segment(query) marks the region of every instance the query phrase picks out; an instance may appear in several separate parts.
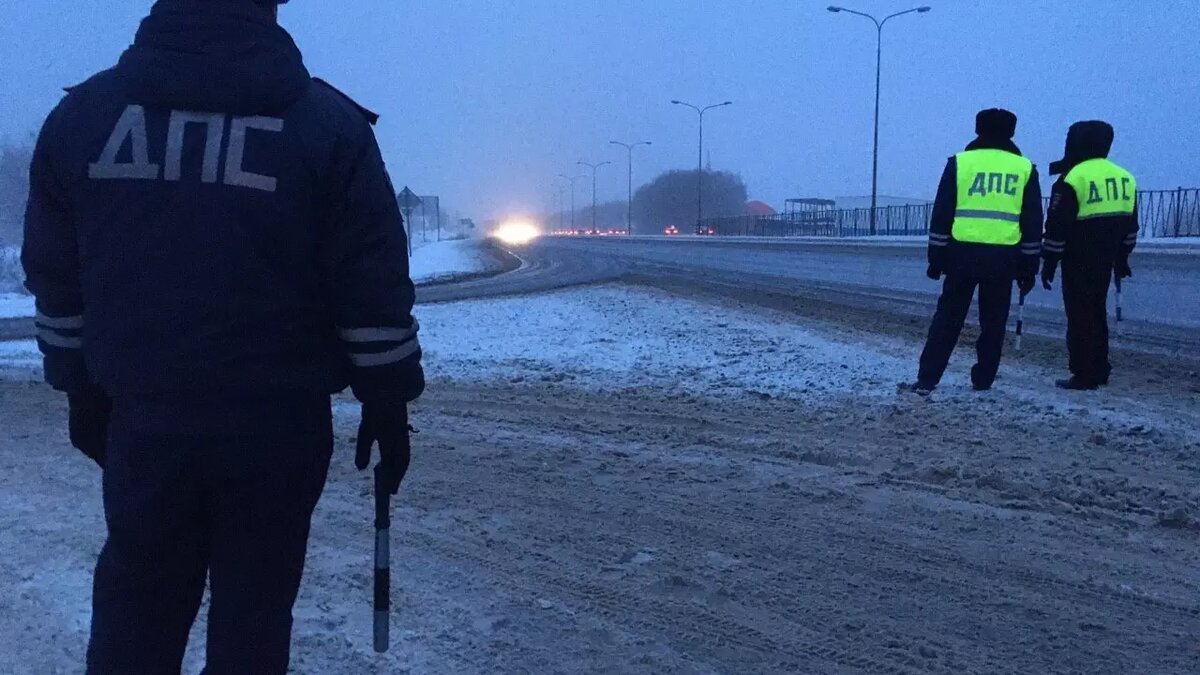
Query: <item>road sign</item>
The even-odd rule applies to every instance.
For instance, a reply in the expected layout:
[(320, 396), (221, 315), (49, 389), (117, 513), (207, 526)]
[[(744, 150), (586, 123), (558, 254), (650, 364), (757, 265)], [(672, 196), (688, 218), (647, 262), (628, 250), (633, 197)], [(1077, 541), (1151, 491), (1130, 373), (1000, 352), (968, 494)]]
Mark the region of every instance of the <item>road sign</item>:
[(421, 206), (422, 202), (421, 198), (416, 195), (410, 188), (406, 186), (397, 197), (398, 205), (406, 214)]
[(412, 212), (422, 204), (422, 201), (409, 187), (405, 186), (401, 193), (397, 195), (397, 202), (408, 227), (406, 234), (408, 241), (408, 253), (410, 258), (412, 257), (413, 249), (411, 226), (411, 220)]

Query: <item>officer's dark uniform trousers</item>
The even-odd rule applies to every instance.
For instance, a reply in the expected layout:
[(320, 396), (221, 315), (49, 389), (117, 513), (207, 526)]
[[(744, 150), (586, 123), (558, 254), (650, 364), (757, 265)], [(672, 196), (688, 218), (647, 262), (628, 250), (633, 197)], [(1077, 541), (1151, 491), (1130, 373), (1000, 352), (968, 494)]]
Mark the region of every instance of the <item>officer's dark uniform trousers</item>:
[(1067, 337), (1070, 372), (1081, 381), (1093, 384), (1102, 384), (1108, 381), (1112, 368), (1109, 358), (1109, 335), (1107, 303), (1109, 288), (1112, 278), (1112, 263), (1106, 259), (1090, 264), (1067, 258), (1062, 263), (1062, 288), (1067, 324)]
[(971, 374), (973, 385), (990, 388), (996, 377), (1000, 364), (1012, 299), (1013, 281), (1008, 278), (977, 278), (958, 273), (946, 275), (943, 288), (920, 361), (918, 381), (922, 385), (935, 386), (940, 382), (955, 348), (971, 306), (976, 287), (979, 292), (979, 316), (981, 333), (976, 345), (978, 361)]
[[(94, 580), (93, 619), (87, 672), (114, 675), (177, 673), (187, 642), (189, 629), (198, 612), (207, 577), (216, 598), (208, 614), (207, 674), (287, 671), (293, 604), (300, 585), (310, 519), (325, 482), (332, 449), (332, 427), (328, 397), (316, 396), (264, 406), (248, 402), (244, 408), (273, 419), (252, 419), (260, 430), (224, 434), (192, 426), (202, 421), (204, 402), (198, 401), (185, 410), (162, 406), (152, 411), (138, 410), (139, 405), (115, 401), (103, 484), (103, 496), (109, 535), (98, 560)], [(213, 428), (243, 426), (227, 418), (234, 410), (209, 411)], [(166, 419), (177, 413), (175, 432), (144, 421)], [(254, 671), (237, 670), (250, 662)]]

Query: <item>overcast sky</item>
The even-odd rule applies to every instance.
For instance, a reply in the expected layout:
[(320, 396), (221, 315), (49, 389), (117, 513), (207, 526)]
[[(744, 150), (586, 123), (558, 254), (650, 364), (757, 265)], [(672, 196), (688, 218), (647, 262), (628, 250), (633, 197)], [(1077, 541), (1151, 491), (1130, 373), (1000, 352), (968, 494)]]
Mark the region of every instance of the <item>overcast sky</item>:
[[(634, 179), (641, 182), (666, 169), (695, 167), (696, 114), (668, 103), (674, 97), (701, 105), (731, 99), (735, 104), (706, 116), (706, 149), (714, 168), (741, 172), (753, 196), (780, 208), (787, 197), (859, 195), (869, 193), (875, 29), (865, 18), (827, 12), (825, 0), (295, 0), (283, 8), (282, 22), (304, 50), (309, 68), (383, 115), (378, 134), (395, 181), (480, 217), (544, 208), (550, 202), (556, 173), (573, 171), (577, 160), (618, 162), (601, 170), (600, 198), (624, 198), (625, 156), (609, 140), (653, 140), (654, 147), (640, 149)], [(1067, 126), (1076, 119), (1105, 118), (1117, 128), (1113, 158), (1133, 170), (1147, 189), (1200, 185), (1200, 2), (1193, 0), (930, 0), (933, 12), (896, 18), (884, 30), (880, 184), (881, 194), (931, 198), (945, 159), (972, 138), (974, 113), (981, 107), (1007, 106), (1020, 116), (1017, 142), (1041, 168), (1060, 156)], [(0, 136), (12, 141), (28, 138), (60, 97), (60, 89), (112, 64), (130, 41), (151, 0), (0, 0)], [(845, 0), (846, 6), (883, 16), (919, 4), (902, 0)]]

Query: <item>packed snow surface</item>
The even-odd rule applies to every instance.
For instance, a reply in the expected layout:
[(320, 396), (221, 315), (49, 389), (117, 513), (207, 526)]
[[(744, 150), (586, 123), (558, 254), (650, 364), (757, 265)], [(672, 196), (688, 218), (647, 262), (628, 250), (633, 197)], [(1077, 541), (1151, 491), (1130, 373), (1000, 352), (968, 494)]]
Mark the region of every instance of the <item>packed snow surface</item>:
[[(1112, 386), (1099, 393), (1058, 392), (1049, 383), (1062, 366), (1061, 354), (1031, 348), (1008, 355), (996, 390), (978, 395), (967, 384), (970, 350), (958, 351), (945, 384), (930, 400), (896, 393), (896, 382), (912, 379), (919, 343), (874, 325), (828, 322), (720, 300), (702, 301), (657, 291), (608, 286), (528, 297), (419, 307), (430, 383), (414, 411), (414, 463), (396, 502), (393, 530), (393, 646), (386, 656), (371, 652), (372, 480), (351, 465), (359, 406), (347, 398), (335, 399), (337, 449), (326, 493), (316, 511), (305, 578), (295, 612), (293, 671), (325, 674), (535, 672), (606, 673), (1194, 673), (1200, 658), (1200, 526), (1200, 378), (1175, 364), (1151, 368), (1121, 353)], [(0, 673), (78, 672), (87, 642), (91, 569), (105, 533), (97, 470), (67, 445), (63, 397), (38, 383), (36, 348), (27, 341), (0, 349), (0, 551)], [(193, 631), (184, 672), (202, 668), (204, 618)]]

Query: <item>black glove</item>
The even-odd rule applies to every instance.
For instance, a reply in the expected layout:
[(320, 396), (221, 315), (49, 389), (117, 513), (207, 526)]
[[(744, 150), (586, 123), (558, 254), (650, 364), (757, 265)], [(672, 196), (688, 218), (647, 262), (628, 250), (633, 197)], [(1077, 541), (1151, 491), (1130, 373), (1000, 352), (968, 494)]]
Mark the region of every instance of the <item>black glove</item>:
[(926, 275), (930, 279), (936, 281), (940, 280), (943, 275), (943, 272), (944, 271), (932, 264), (930, 264), (927, 269)]
[(1027, 296), (1035, 289), (1035, 279), (1033, 275), (1019, 277), (1017, 280), (1018, 289), (1022, 298)]
[(1116, 279), (1121, 280), (1134, 276), (1132, 270), (1127, 260), (1125, 261), (1118, 261), (1115, 267)]
[(69, 410), (69, 434), (72, 445), (103, 468), (105, 462), (108, 432), (112, 406), (111, 401), (100, 389), (92, 389), (87, 391), (68, 394)]
[(354, 396), (361, 401), (368, 401), (405, 403), (415, 401), (423, 394), (426, 384), (423, 368), (420, 363), (405, 364), (400, 370), (387, 370), (372, 377), (357, 372), (351, 386)]
[(372, 447), (378, 442), (380, 454), (378, 469), (385, 489), (389, 494), (396, 495), (409, 466), (411, 457), (410, 428), (408, 421), (407, 407), (405, 403), (364, 402), (362, 406), (362, 416), (358, 432), (355, 465), (361, 471), (369, 466)]
[(1043, 286), (1046, 290), (1052, 290), (1057, 268), (1057, 263), (1049, 260), (1046, 260), (1043, 264), (1041, 275)]

